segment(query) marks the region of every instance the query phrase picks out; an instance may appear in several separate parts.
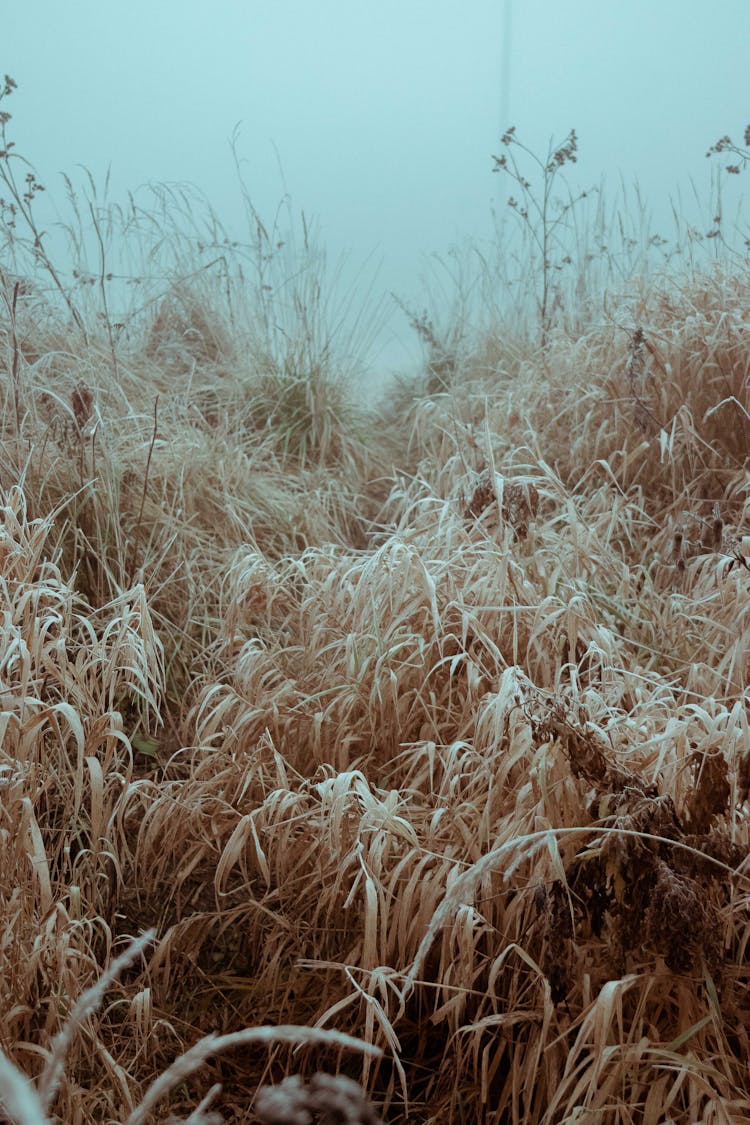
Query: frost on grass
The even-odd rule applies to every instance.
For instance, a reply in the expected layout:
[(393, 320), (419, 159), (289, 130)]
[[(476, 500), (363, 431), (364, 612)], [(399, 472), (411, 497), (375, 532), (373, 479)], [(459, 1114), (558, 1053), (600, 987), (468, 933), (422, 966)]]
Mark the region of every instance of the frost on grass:
[[(2, 1095), (6, 1114), (19, 1121), (268, 1121), (425, 1120), (550, 1125), (573, 1120), (741, 1122), (750, 1116), (747, 984), (750, 727), (748, 720), (748, 276), (737, 264), (638, 282), (606, 312), (571, 308), (550, 272), (541, 335), (514, 316), (470, 340), (462, 323), (449, 378), (432, 379), (365, 420), (337, 375), (309, 257), (284, 308), (263, 273), (276, 260), (272, 232), (258, 228), (259, 286), (253, 288), (226, 244), (221, 276), (188, 268), (199, 224), (186, 197), (167, 193), (153, 215), (128, 213), (129, 251), (147, 264), (171, 247), (175, 286), (140, 312), (113, 322), (98, 285), (76, 285), (58, 310), (3, 270), (0, 332), (7, 357), (0, 450), (0, 874)], [(153, 943), (124, 965), (129, 935), (154, 929)]]

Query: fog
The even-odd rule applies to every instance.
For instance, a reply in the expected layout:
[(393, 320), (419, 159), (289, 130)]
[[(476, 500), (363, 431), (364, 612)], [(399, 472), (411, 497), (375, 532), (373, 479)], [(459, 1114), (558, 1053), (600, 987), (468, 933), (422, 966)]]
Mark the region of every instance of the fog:
[[(333, 260), (343, 254), (375, 278), (372, 291), (384, 294), (383, 332), (371, 359), (375, 368), (409, 366), (419, 345), (390, 292), (418, 309), (425, 303), (425, 279), (438, 259), (466, 238), (490, 239), (493, 209), (503, 209), (509, 186), (491, 171), (502, 130), (514, 123), (518, 136), (538, 152), (575, 127), (580, 142), (575, 184), (605, 184), (612, 194), (637, 180), (656, 229), (669, 236), (671, 198), (702, 199), (708, 217), (715, 160), (705, 160), (706, 148), (726, 132), (739, 141), (750, 118), (746, 63), (750, 53), (750, 8), (745, 0), (708, 5), (682, 0), (463, 0), (382, 0), (377, 4), (360, 0), (215, 0), (68, 1), (40, 3), (5, 6), (1, 68), (14, 78), (12, 135), (54, 197), (59, 174), (85, 165), (98, 180), (110, 169), (113, 195), (149, 181), (189, 181), (204, 191), (226, 225), (243, 237), (245, 221), (232, 144), (249, 194), (259, 214), (271, 222), (282, 198), (317, 221), (318, 235)], [(734, 177), (726, 198), (736, 207), (744, 178)]]

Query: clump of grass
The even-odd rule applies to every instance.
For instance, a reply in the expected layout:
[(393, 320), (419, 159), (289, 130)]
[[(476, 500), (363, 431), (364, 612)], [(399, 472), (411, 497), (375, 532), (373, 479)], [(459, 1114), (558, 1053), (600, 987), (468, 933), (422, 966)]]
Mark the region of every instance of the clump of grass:
[[(554, 277), (528, 331), (520, 320), (474, 341), (447, 333), (446, 367), (437, 367), (440, 336), (429, 317), (413, 319), (428, 348), (425, 380), (385, 425), (353, 408), (310, 252), (297, 279), (277, 286), (281, 251), (259, 219), (253, 247), (240, 249), (175, 193), (156, 214), (126, 212), (141, 249), (157, 238), (170, 267), (130, 316), (116, 313), (106, 265), (119, 212), (87, 207), (69, 185), (75, 215), (91, 217), (95, 270), (80, 268), (68, 295), (83, 321), (82, 333), (61, 293), (40, 316), (33, 285), (4, 271), (0, 327), (7, 355), (0, 475), (0, 835), (0, 920), (6, 968), (0, 986), (0, 1098), (14, 1120), (218, 1122), (221, 1118), (474, 1121), (544, 1125), (573, 1120), (741, 1121), (750, 1113), (744, 955), (748, 940), (748, 618), (746, 270), (737, 262), (638, 283), (580, 319), (554, 315)], [(571, 138), (542, 165), (546, 186), (576, 152)], [(256, 271), (243, 289), (233, 254)], [(548, 227), (547, 250), (565, 224)]]
[[(102, 1003), (108, 987), (141, 955), (154, 936), (152, 931), (132, 942), (75, 1004), (65, 1024), (54, 1039), (38, 1081), (33, 1085), (0, 1049), (0, 1103), (9, 1114), (14, 1125), (46, 1125), (63, 1077), (66, 1058), (70, 1045)], [(127, 1117), (127, 1125), (141, 1125), (151, 1119), (155, 1106), (205, 1062), (208, 1057), (229, 1049), (255, 1042), (333, 1042), (342, 1048), (359, 1049), (372, 1053), (372, 1048), (345, 1035), (301, 1027), (256, 1027), (225, 1036), (208, 1035), (178, 1058), (154, 1081)], [(263, 1119), (270, 1121), (285, 1121), (307, 1110), (335, 1114), (347, 1121), (378, 1124), (358, 1086), (342, 1078), (317, 1075), (307, 1091), (293, 1080), (272, 1092), (264, 1087), (258, 1094)], [(185, 1121), (197, 1125), (214, 1125), (222, 1119), (206, 1110), (220, 1088), (215, 1087)]]

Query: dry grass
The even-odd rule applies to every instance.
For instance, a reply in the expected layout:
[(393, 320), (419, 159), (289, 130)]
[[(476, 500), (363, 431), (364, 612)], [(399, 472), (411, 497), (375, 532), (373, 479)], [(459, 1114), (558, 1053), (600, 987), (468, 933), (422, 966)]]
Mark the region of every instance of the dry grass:
[(750, 649), (747, 466), (750, 280), (744, 267), (716, 268), (636, 285), (575, 334), (549, 326), (543, 346), (506, 326), (465, 348), (450, 373), (379, 418), (364, 414), (337, 375), (311, 280), (287, 302), (297, 328), (274, 338), (265, 296), (238, 329), (236, 301), (183, 277), (120, 337), (93, 316), (84, 336), (50, 305), (43, 310), (4, 273), (4, 404), (0, 475), (0, 932), (4, 957), (0, 1010), (0, 1097), (14, 1122), (278, 1121), (430, 1121), (526, 1125), (744, 1122), (750, 1114), (746, 949), (750, 938), (748, 653)]

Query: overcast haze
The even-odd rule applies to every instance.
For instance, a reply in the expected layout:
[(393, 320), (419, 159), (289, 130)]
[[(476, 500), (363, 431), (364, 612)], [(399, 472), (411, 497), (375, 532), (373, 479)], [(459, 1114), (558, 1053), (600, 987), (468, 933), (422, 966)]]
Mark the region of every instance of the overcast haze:
[[(575, 177), (583, 183), (638, 179), (659, 223), (666, 220), (668, 196), (691, 178), (707, 198), (710, 163), (703, 154), (726, 131), (738, 141), (750, 117), (750, 6), (746, 0), (726, 0), (710, 5), (693, 0), (451, 0), (368, 0), (166, 1), (5, 3), (1, 67), (19, 83), (12, 102), (12, 136), (54, 195), (57, 174), (85, 164), (98, 179), (110, 165), (115, 193), (148, 181), (192, 181), (205, 192), (226, 224), (242, 233), (242, 209), (229, 144), (235, 125), (246, 184), (261, 215), (270, 217), (286, 190), (296, 206), (315, 218), (332, 257), (348, 249), (354, 261), (380, 261), (377, 286), (418, 302), (426, 254), (443, 253), (464, 235), (487, 236), (491, 204), (502, 204), (508, 187), (490, 171), (502, 128), (515, 122), (520, 136), (538, 150), (576, 127), (581, 154)], [(408, 343), (409, 330), (397, 313), (392, 328)]]

